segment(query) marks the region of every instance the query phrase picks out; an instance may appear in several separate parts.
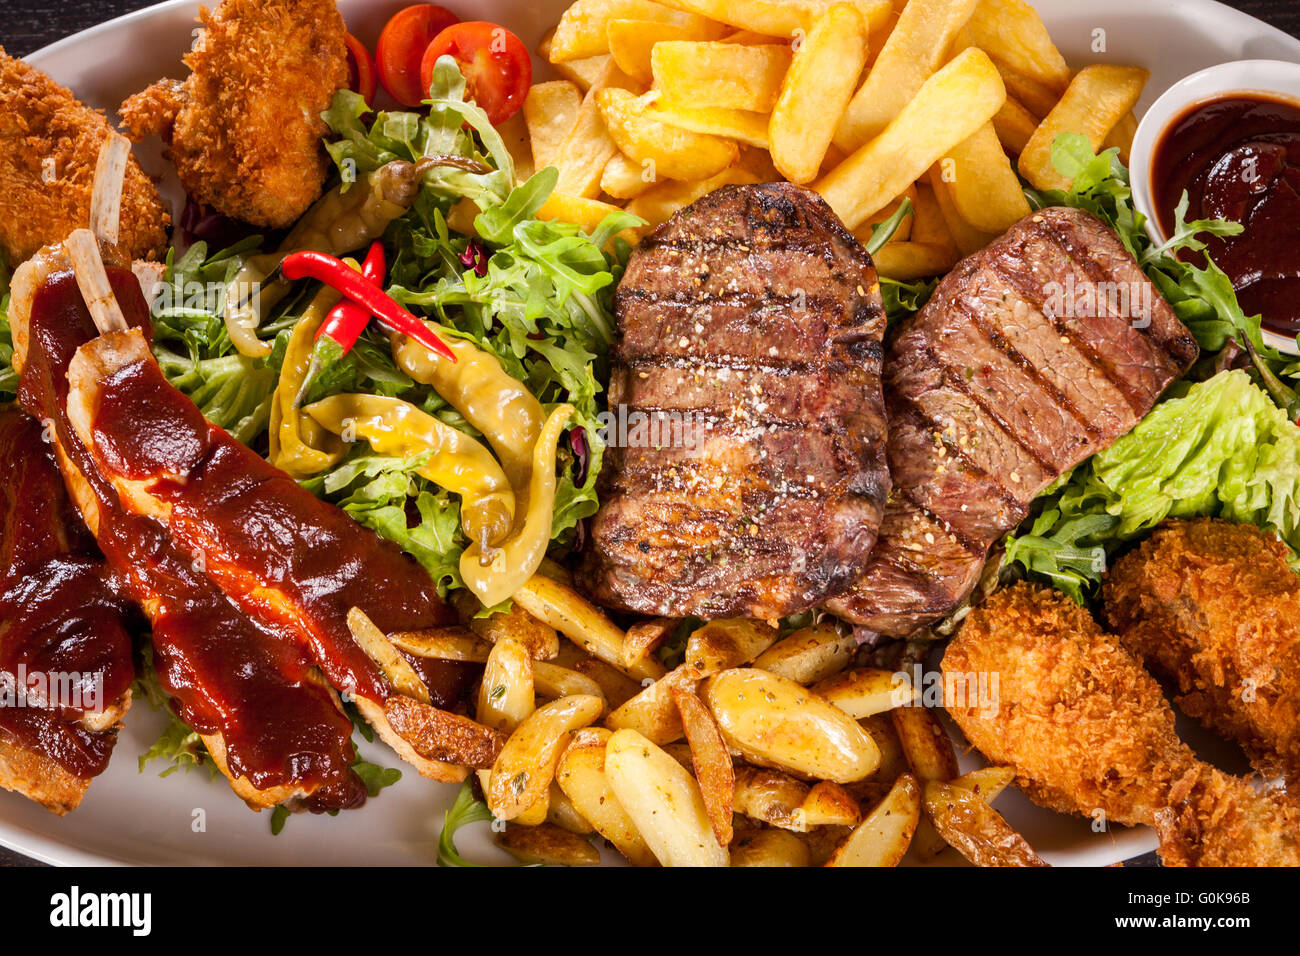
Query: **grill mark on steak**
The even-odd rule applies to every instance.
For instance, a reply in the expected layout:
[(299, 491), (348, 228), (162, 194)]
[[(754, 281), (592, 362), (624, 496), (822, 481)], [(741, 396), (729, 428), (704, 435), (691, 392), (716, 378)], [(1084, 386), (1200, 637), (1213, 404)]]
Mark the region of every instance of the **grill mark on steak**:
[(1067, 396), (1036, 367), (997, 329), (988, 322), (959, 296), (955, 303), (955, 308), (959, 309), (995, 348), (1009, 359), (1040, 389), (1047, 394), (1057, 406), (1063, 409), (1094, 439), (1100, 436), (1100, 432), (1090, 423), (1071, 399)]
[(968, 398), (971, 402), (979, 407), (988, 417), (1046, 473), (1057, 475), (1050, 460), (1029, 440), (1014, 429), (1001, 413), (987, 399), (980, 395), (960, 373), (941, 359), (932, 345), (927, 344), (921, 347), (917, 354), (929, 360), (930, 366), (941, 373), (945, 381)]
[[(1052, 480), (1128, 432), (1196, 358), (1195, 342), (1110, 229), (1086, 212), (1056, 208), (1032, 214), (984, 250), (959, 264), (940, 284), (926, 308), (902, 327), (888, 344), (885, 389), (891, 424), (888, 448), (895, 483), (870, 564), (855, 587), (826, 607), (856, 624), (892, 636), (905, 636), (950, 614), (974, 590), (990, 548), (1028, 515), (1031, 502)], [(988, 359), (988, 377), (972, 384), (959, 373), (963, 358), (974, 364)], [(1112, 285), (1128, 285), (1128, 307), (1110, 300)], [(1072, 298), (1057, 312), (1051, 282)]]
[(616, 608), (661, 615), (781, 617), (811, 608), (849, 587), (862, 571), (879, 527), (889, 486), (884, 451), (884, 405), (880, 387), (884, 312), (871, 260), (818, 196), (788, 183), (718, 189), (661, 226), (635, 251), (616, 294), (617, 336), (611, 355), (610, 404), (646, 414), (646, 428), (689, 413), (699, 435), (694, 455), (679, 447), (609, 447), (600, 480), (602, 506), (594, 520), (578, 580), (599, 600)]

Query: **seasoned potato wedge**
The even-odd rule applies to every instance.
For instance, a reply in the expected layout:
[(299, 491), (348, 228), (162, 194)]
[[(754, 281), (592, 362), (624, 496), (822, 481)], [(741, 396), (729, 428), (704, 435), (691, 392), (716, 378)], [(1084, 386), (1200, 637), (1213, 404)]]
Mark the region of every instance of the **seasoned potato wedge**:
[(886, 796), (862, 821), (832, 855), (826, 865), (838, 867), (890, 867), (898, 865), (906, 853), (920, 820), (922, 797), (921, 787), (911, 774), (905, 774), (899, 778)]
[(753, 661), (753, 666), (801, 684), (812, 684), (840, 671), (849, 663), (857, 644), (851, 635), (841, 634), (829, 621), (795, 631), (771, 646)]
[(570, 831), (549, 823), (542, 823), (535, 826), (508, 825), (505, 830), (496, 836), (495, 842), (522, 863), (529, 864), (572, 866), (594, 866), (600, 864), (600, 854), (590, 841)]
[(716, 839), (699, 787), (691, 776), (678, 762), (634, 730), (618, 730), (610, 739), (606, 748), (605, 770), (611, 788), (646, 843), (664, 866), (728, 866), (728, 852)]
[(582, 695), (577, 695), (550, 702), (529, 715), (510, 736), (493, 765), (486, 794), (488, 806), (499, 820), (511, 820), (545, 797), (553, 779), (560, 754), (567, 744), (569, 733), (589, 725), (598, 719), (603, 709), (603, 698)]
[(940, 781), (932, 781), (925, 786), (924, 801), (927, 814), (943, 839), (974, 864), (981, 866), (1008, 866), (1041, 867), (1048, 866), (1007, 822), (982, 799), (970, 790)]
[(861, 719), (912, 703), (917, 699), (918, 693), (904, 674), (874, 668), (859, 668), (845, 671), (814, 684), (811, 690), (856, 719)]
[(810, 865), (810, 854), (806, 842), (796, 834), (781, 829), (761, 829), (738, 838), (730, 847), (730, 866), (735, 867), (806, 867)]
[(575, 733), (561, 757), (556, 770), (556, 782), (581, 817), (586, 820), (628, 860), (638, 866), (655, 866), (657, 860), (612, 790), (605, 772), (606, 745), (613, 733), (603, 728), (586, 728)]
[(732, 820), (735, 783), (733, 763), (716, 722), (701, 700), (691, 691), (678, 687), (672, 687), (671, 695), (680, 715), (690, 749), (692, 766), (716, 837), (721, 845), (726, 846), (731, 843), (733, 832)]
[(846, 783), (862, 779), (876, 770), (881, 756), (874, 742), (851, 717), (795, 682), (755, 668), (726, 670), (705, 680), (702, 696), (722, 731), (728, 745), (753, 763), (774, 767), (817, 779)]

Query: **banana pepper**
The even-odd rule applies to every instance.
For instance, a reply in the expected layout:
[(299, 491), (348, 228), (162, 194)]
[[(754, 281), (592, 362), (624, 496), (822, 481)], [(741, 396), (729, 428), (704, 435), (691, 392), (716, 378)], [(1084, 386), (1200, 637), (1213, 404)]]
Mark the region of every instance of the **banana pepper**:
[(478, 553), (491, 555), (493, 546), (509, 535), (515, 518), (515, 496), (500, 465), (482, 444), (403, 400), (367, 394), (338, 394), (311, 404), (304, 410), (319, 426), (347, 440), (353, 435), (367, 440), (378, 453), (407, 458), (430, 452), (430, 458), (417, 472), (439, 486), (461, 496), (461, 525)]
[(332, 288), (324, 286), (311, 301), (291, 332), (279, 380), (271, 404), (271, 415), (269, 428), (270, 462), (296, 479), (306, 478), (333, 467), (346, 455), (341, 442), (300, 409), (302, 392), (311, 368), (315, 333), (340, 297)]

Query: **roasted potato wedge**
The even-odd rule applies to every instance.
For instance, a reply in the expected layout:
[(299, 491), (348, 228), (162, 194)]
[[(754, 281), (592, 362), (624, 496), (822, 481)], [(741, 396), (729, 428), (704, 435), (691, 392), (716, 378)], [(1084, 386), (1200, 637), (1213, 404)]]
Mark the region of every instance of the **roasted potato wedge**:
[(505, 830), (496, 836), (495, 842), (522, 863), (531, 864), (571, 866), (594, 866), (600, 864), (600, 854), (590, 841), (570, 831), (549, 823), (542, 823), (535, 826), (508, 825)]
[(906, 853), (920, 820), (922, 797), (921, 787), (911, 774), (905, 774), (899, 778), (886, 796), (862, 821), (832, 855), (826, 865), (838, 867), (890, 867), (898, 865)]
[(1043, 867), (1048, 866), (1004, 819), (973, 791), (940, 781), (932, 781), (925, 786), (924, 801), (927, 814), (942, 838), (971, 862), (980, 866)]

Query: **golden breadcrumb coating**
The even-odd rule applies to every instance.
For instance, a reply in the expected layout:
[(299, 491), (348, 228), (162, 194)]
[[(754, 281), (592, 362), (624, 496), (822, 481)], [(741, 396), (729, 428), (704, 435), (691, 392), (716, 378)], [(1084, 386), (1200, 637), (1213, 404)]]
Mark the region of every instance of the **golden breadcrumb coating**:
[(163, 80), (125, 101), (119, 109), (130, 135), (136, 140), (156, 133), (167, 141), (182, 184), (193, 199), (233, 218), (263, 227), (288, 228), (320, 195), (329, 165), (320, 140), (327, 129), (319, 114), (330, 106), (334, 92), (347, 84), (346, 28), (333, 0), (223, 0), (213, 12), (201, 7), (202, 31), (184, 62), (193, 71), (182, 84)]
[(1109, 625), (1131, 651), (1145, 659), (1148, 666), (1178, 683), (1177, 706), (1206, 726), (1240, 742), (1257, 769), (1270, 775), (1284, 774), (1300, 785), (1300, 577), (1288, 565), (1289, 552), (1276, 536), (1249, 525), (1204, 519), (1169, 522), (1117, 563), (1105, 583), (1104, 594)]
[[(78, 101), (71, 92), (40, 71), (0, 51), (0, 247), (12, 268), (42, 247), (65, 238), (74, 229), (88, 226), (94, 171), (99, 151), (111, 128), (101, 111), (93, 110)], [(128, 162), (120, 216), (120, 243), (135, 259), (163, 255), (171, 219), (154, 184), (132, 157)]]

